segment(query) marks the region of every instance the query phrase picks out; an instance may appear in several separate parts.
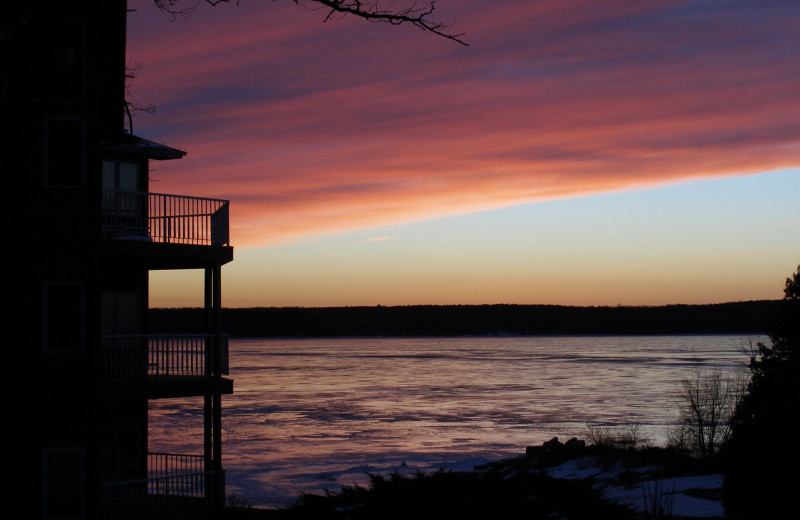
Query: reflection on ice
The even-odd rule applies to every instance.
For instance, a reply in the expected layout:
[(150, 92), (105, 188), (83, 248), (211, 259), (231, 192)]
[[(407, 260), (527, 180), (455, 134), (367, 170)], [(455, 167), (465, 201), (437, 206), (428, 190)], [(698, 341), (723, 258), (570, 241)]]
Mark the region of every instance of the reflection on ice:
[[(302, 492), (314, 492), (367, 482), (366, 473), (432, 471), (441, 468), (469, 469), (475, 464), (523, 453), (526, 446), (539, 444), (553, 436), (582, 436), (588, 424), (613, 426), (635, 421), (652, 443), (664, 443), (674, 387), (695, 360), (730, 372), (742, 369), (747, 361), (740, 348), (746, 338), (728, 336), (643, 337), (561, 337), (381, 338), (290, 340), (231, 340), (230, 359), (235, 394), (223, 397), (223, 463), (227, 470), (228, 492), (247, 498), (254, 506), (282, 506)], [(202, 409), (202, 400), (186, 399), (176, 412), (156, 401), (151, 407), (150, 450), (185, 451), (202, 439), (202, 427), (184, 425)]]

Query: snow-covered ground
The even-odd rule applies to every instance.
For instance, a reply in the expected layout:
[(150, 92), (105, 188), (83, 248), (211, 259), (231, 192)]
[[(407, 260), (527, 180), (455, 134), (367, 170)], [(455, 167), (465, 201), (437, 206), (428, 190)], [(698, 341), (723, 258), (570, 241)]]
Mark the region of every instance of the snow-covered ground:
[(649, 478), (648, 474), (657, 467), (624, 468), (628, 472), (632, 471), (641, 475), (635, 482), (627, 485), (620, 484), (620, 475), (624, 469), (618, 466), (612, 467), (601, 464), (593, 457), (585, 457), (568, 461), (547, 469), (548, 475), (554, 478), (569, 479), (582, 479), (592, 477), (604, 490), (604, 496), (609, 499), (629, 505), (640, 511), (654, 511), (651, 507), (661, 505), (665, 512), (677, 517), (716, 518), (724, 517), (724, 511), (721, 501), (715, 497), (722, 486), (723, 478), (721, 474), (693, 475), (662, 479)]

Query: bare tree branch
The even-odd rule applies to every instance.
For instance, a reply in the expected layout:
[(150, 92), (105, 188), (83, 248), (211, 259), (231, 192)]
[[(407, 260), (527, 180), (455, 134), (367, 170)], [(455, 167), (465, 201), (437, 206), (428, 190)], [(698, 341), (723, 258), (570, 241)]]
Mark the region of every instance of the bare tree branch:
[[(437, 22), (431, 18), (435, 10), (436, 0), (408, 0), (403, 7), (394, 7), (395, 2), (391, 0), (372, 0), (368, 1), (356, 0), (291, 0), (300, 6), (307, 3), (318, 4), (315, 9), (323, 9), (328, 11), (324, 21), (328, 21), (337, 15), (353, 15), (374, 22), (387, 23), (393, 25), (410, 24), (424, 30), (466, 46), (469, 46), (462, 38), (465, 33), (452, 33), (448, 31), (449, 26), (442, 22)], [(202, 2), (215, 6), (222, 3), (232, 3), (239, 4), (239, 0), (153, 0), (156, 6), (174, 16), (187, 16)], [(193, 4), (187, 7), (187, 1)]]
[(126, 117), (128, 124), (128, 132), (133, 136), (133, 112), (140, 111), (147, 113), (151, 113), (155, 112), (155, 107), (152, 103), (145, 106), (140, 105), (134, 102), (129, 100), (132, 96), (131, 91), (132, 83), (138, 72), (141, 68), (141, 64), (130, 64), (126, 65), (125, 78), (125, 104), (124, 106)]

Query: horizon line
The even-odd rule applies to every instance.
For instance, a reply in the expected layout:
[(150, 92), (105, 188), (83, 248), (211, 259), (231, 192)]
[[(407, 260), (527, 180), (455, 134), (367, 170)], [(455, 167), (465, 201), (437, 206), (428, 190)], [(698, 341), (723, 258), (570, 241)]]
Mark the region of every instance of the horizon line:
[[(376, 304), (372, 305), (338, 305), (316, 306), (300, 306), (294, 305), (278, 306), (267, 306), (229, 307), (221, 306), (223, 310), (281, 309), (301, 309), (306, 310), (343, 309), (400, 308), (425, 307), (548, 307), (597, 309), (608, 308), (655, 308), (678, 307), (701, 307), (738, 304), (774, 302), (781, 302), (785, 299), (777, 299), (743, 300), (712, 303), (676, 303), (653, 305), (637, 305), (627, 304), (605, 305), (577, 305), (530, 303), (495, 303), (473, 304), (415, 304), (393, 305)], [(165, 310), (204, 309), (199, 306), (181, 306), (177, 307), (151, 307), (146, 310)]]

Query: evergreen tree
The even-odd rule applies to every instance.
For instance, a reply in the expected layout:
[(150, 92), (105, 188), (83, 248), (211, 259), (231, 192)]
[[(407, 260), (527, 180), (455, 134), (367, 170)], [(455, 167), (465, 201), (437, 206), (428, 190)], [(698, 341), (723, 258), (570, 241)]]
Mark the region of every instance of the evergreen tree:
[(798, 472), (800, 465), (796, 444), (800, 417), (800, 264), (792, 277), (786, 280), (783, 312), (773, 325), (769, 344), (760, 343), (750, 361), (751, 378), (745, 394), (738, 404), (731, 423), (732, 433), (731, 438), (725, 449), (726, 463), (723, 497), (727, 515), (732, 518), (793, 518), (798, 506)]

